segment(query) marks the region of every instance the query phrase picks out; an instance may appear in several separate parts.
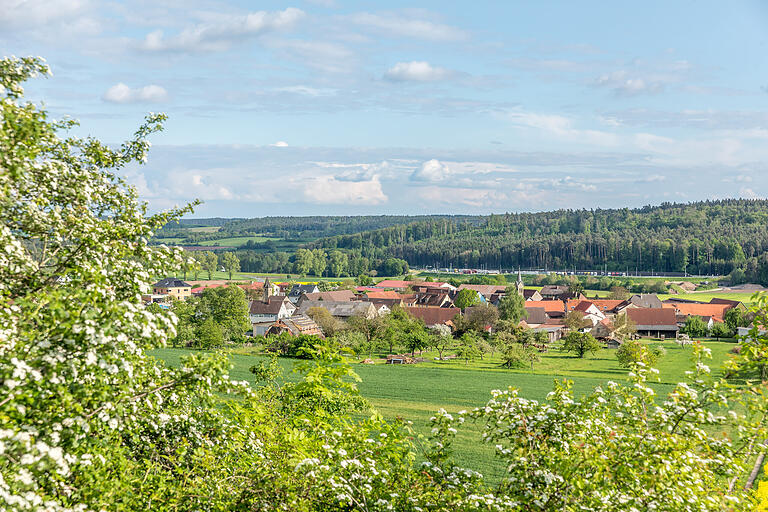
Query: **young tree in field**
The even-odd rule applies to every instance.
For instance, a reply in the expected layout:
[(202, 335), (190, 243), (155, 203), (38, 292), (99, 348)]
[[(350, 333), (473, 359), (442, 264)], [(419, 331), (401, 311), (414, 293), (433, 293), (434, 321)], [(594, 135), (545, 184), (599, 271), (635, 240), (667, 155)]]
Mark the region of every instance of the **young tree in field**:
[(440, 360), (443, 360), (443, 354), (445, 350), (452, 348), (455, 343), (449, 327), (444, 325), (437, 325), (430, 329), (432, 332), (432, 340), (431, 344), (438, 352), (438, 356)]
[(355, 315), (348, 319), (349, 328), (361, 333), (365, 338), (369, 353), (369, 357), (373, 358), (373, 351), (381, 348), (383, 344), (383, 340), (387, 334), (387, 325), (384, 317), (377, 316), (370, 318), (360, 315)]
[(709, 331), (708, 327), (701, 317), (697, 316), (688, 316), (682, 329), (681, 330), (683, 333), (688, 334), (691, 338), (698, 337), (704, 337), (708, 335)]
[(211, 280), (213, 276), (213, 273), (217, 271), (219, 262), (216, 254), (210, 251), (207, 251), (200, 253), (199, 259), (202, 269), (206, 271), (208, 276), (208, 279)]
[(508, 286), (506, 289), (505, 295), (500, 299), (498, 307), (500, 318), (504, 320), (510, 320), (516, 323), (528, 316), (524, 306), (525, 302), (524, 298), (518, 293), (516, 287), (512, 286)]
[(641, 343), (637, 340), (628, 340), (623, 342), (616, 352), (616, 356), (620, 366), (627, 368), (633, 368), (637, 363), (641, 362), (649, 366), (654, 366), (662, 352), (654, 347), (650, 347)]
[(478, 346), (478, 337), (468, 331), (462, 335), (459, 339), (455, 350), (458, 358), (465, 360), (465, 366), (469, 362), (480, 356), (480, 352)]
[(473, 306), (477, 305), (480, 301), (477, 291), (467, 288), (466, 288), (459, 291), (454, 299), (454, 305), (458, 308), (462, 309)]
[(584, 328), (592, 325), (590, 321), (584, 317), (584, 315), (579, 311), (574, 310), (567, 313), (564, 322), (567, 328), (571, 331), (579, 331)]
[(240, 271), (240, 261), (236, 254), (232, 251), (228, 251), (221, 254), (219, 258), (220, 263), (228, 274), (230, 280), (232, 280), (234, 274)]
[(193, 345), (197, 347), (206, 349), (219, 347), (223, 345), (225, 338), (224, 332), (219, 324), (209, 317), (196, 328)]
[(735, 334), (733, 330), (731, 330), (727, 324), (721, 322), (717, 322), (713, 324), (709, 334), (719, 340), (721, 338), (732, 338)]
[(510, 343), (505, 345), (501, 353), (502, 355), (502, 366), (508, 368), (522, 368), (530, 365), (532, 371), (534, 368), (534, 363), (540, 361), (540, 356), (538, 350), (531, 346), (523, 345), (519, 343)]
[(567, 352), (574, 352), (579, 358), (583, 358), (586, 353), (596, 353), (601, 348), (599, 343), (590, 333), (583, 333), (576, 331), (572, 331), (565, 336), (563, 344), (563, 350)]

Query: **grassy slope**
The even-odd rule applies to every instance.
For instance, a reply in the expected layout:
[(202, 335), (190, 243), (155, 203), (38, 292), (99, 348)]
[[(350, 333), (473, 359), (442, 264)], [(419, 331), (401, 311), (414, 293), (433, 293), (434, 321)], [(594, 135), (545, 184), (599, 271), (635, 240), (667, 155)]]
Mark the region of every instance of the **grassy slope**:
[[(488, 400), (491, 390), (512, 386), (518, 388), (524, 397), (542, 400), (552, 388), (554, 379), (568, 378), (573, 380), (576, 394), (584, 394), (608, 380), (620, 381), (626, 377), (626, 371), (617, 365), (614, 350), (601, 350), (596, 354), (582, 359), (554, 350), (543, 355), (542, 361), (536, 364), (534, 372), (527, 370), (508, 370), (500, 368), (498, 357), (487, 358), (466, 364), (461, 361), (430, 361), (417, 365), (354, 365), (355, 370), (363, 380), (359, 387), (361, 392), (384, 417), (391, 418), (400, 417), (412, 421), (417, 431), (427, 435), (429, 417), (441, 407), (453, 412), (482, 405)], [(492, 449), (479, 443), (480, 425), (470, 425), (459, 433), (455, 447), (457, 455), (462, 464), (479, 471), (495, 481), (504, 471), (493, 457)], [(663, 344), (668, 353), (657, 364), (661, 372), (661, 382), (653, 385), (661, 393), (667, 393), (690, 367), (691, 348), (682, 349), (670, 342), (648, 342), (654, 344)], [(247, 369), (262, 358), (250, 349), (241, 349), (230, 355), (233, 366), (231, 374), (234, 379), (254, 381)], [(718, 366), (726, 357), (733, 343), (708, 341), (704, 343), (713, 351), (712, 367)], [(180, 356), (189, 351), (180, 349), (160, 349), (152, 354), (172, 365), (178, 364)], [(281, 365), (288, 371), (292, 367), (293, 361), (282, 358)], [(431, 358), (434, 354), (428, 353), (424, 356)]]

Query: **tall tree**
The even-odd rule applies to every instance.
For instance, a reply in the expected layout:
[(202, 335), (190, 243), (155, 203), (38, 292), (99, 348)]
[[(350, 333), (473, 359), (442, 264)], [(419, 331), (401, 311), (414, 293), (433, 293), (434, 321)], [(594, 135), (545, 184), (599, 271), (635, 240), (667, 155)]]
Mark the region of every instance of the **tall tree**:
[(563, 346), (563, 350), (567, 352), (574, 352), (579, 358), (583, 358), (586, 353), (596, 353), (600, 348), (600, 344), (591, 334), (572, 331), (564, 338)]
[(232, 280), (233, 274), (240, 271), (240, 260), (234, 252), (228, 251), (223, 253), (219, 256), (220, 263), (228, 273), (229, 277), (229, 280)]
[(508, 286), (505, 291), (505, 295), (500, 299), (498, 307), (500, 318), (504, 320), (510, 320), (516, 323), (528, 316), (525, 306), (525, 300), (517, 291), (516, 286)]
[(211, 280), (214, 272), (218, 269), (219, 260), (216, 254), (210, 251), (205, 251), (200, 254), (199, 260), (203, 269), (207, 272), (208, 279)]
[(461, 309), (474, 306), (480, 302), (479, 296), (478, 292), (474, 290), (469, 288), (465, 288), (458, 292), (454, 299), (454, 305)]

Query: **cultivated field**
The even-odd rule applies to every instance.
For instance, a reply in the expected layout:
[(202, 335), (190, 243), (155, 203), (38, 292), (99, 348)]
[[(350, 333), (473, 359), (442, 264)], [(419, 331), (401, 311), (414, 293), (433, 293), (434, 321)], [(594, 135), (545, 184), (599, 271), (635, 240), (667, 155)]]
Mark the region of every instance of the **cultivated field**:
[[(441, 407), (451, 412), (481, 406), (488, 400), (491, 390), (512, 386), (518, 388), (524, 397), (543, 400), (551, 389), (554, 379), (573, 379), (575, 392), (582, 395), (608, 380), (620, 381), (626, 378), (627, 370), (618, 367), (614, 350), (603, 349), (594, 355), (580, 359), (556, 350), (543, 354), (542, 361), (534, 366), (534, 371), (501, 369), (498, 357), (489, 357), (466, 364), (462, 361), (433, 361), (434, 353), (424, 353), (429, 361), (417, 365), (353, 364), (354, 369), (363, 380), (359, 385), (360, 391), (383, 416), (390, 419), (398, 417), (412, 421), (417, 432), (427, 434), (429, 417)], [(457, 437), (456, 453), (461, 463), (496, 481), (504, 471), (494, 459), (492, 448), (482, 444), (479, 437), (480, 425), (470, 425)], [(662, 345), (668, 351), (656, 364), (661, 373), (660, 382), (652, 384), (660, 394), (670, 391), (675, 383), (684, 379), (684, 372), (691, 368), (692, 348), (680, 348), (672, 342), (646, 341), (651, 344)], [(234, 349), (230, 354), (232, 379), (254, 381), (248, 369), (262, 358), (254, 349)], [(703, 341), (713, 354), (712, 367), (719, 367), (734, 346), (733, 342)], [(190, 352), (184, 349), (159, 349), (151, 354), (171, 365), (178, 364), (181, 356)], [(280, 362), (288, 375), (295, 361), (281, 358)]]

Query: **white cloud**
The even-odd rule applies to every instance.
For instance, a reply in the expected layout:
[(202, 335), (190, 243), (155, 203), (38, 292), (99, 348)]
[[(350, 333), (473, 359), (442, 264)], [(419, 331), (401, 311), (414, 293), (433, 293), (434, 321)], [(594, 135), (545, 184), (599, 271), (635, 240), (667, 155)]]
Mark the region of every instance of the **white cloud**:
[(272, 147), (288, 147), (289, 145), (287, 142), (283, 141), (278, 141), (269, 145)]
[(431, 159), (423, 163), (420, 168), (416, 169), (411, 175), (411, 180), (414, 181), (437, 182), (443, 181), (450, 175), (450, 171), (446, 165), (435, 159)]
[(560, 115), (542, 114), (530, 112), (513, 111), (508, 113), (508, 118), (512, 120), (517, 126), (529, 127), (538, 129), (563, 139), (603, 146), (616, 146), (620, 141), (619, 136), (610, 132), (587, 129), (578, 129), (573, 126), (573, 121), (569, 118)]
[(207, 51), (219, 51), (226, 50), (236, 41), (258, 36), (271, 31), (290, 29), (299, 20), (306, 14), (301, 10), (296, 8), (288, 8), (282, 11), (273, 12), (259, 11), (245, 15), (233, 16), (209, 15), (205, 22), (186, 28), (176, 35), (167, 37), (161, 29), (148, 34), (139, 47), (148, 51), (188, 51), (192, 52)]
[(466, 32), (458, 28), (443, 24), (416, 18), (408, 15), (360, 13), (349, 16), (352, 23), (372, 29), (389, 36), (397, 36), (436, 41), (458, 41), (466, 39), (468, 36)]
[(163, 102), (168, 99), (168, 94), (165, 88), (154, 84), (136, 88), (132, 88), (123, 83), (118, 83), (107, 90), (102, 97), (104, 101), (115, 103), (152, 103)]
[(387, 202), (388, 198), (384, 193), (378, 175), (367, 181), (343, 181), (332, 175), (327, 175), (304, 181), (303, 196), (309, 203), (321, 204), (379, 205)]
[(423, 199), (431, 203), (435, 203), (453, 205), (458, 204), (481, 208), (484, 207), (487, 211), (498, 210), (499, 204), (507, 201), (511, 198), (506, 194), (495, 190), (461, 188), (427, 187), (419, 192), (419, 196)]
[(353, 68), (352, 64), (355, 58), (354, 53), (343, 45), (336, 43), (319, 41), (297, 40), (271, 42), (272, 46), (285, 52), (288, 56), (301, 62), (310, 67), (327, 72), (336, 73), (345, 73), (350, 72)]
[(739, 192), (740, 196), (744, 198), (751, 199), (757, 199), (761, 197), (753, 190), (753, 189), (745, 187), (744, 187), (739, 190)]
[(596, 80), (596, 85), (607, 87), (613, 90), (617, 95), (628, 96), (633, 96), (643, 94), (653, 94), (662, 92), (665, 87), (665, 82), (658, 79), (630, 75), (626, 70), (620, 70), (609, 73), (603, 75)]
[(434, 67), (425, 61), (412, 61), (410, 62), (399, 62), (385, 72), (384, 77), (392, 81), (419, 81), (423, 82), (443, 80), (450, 77), (453, 73), (449, 70), (439, 67)]

